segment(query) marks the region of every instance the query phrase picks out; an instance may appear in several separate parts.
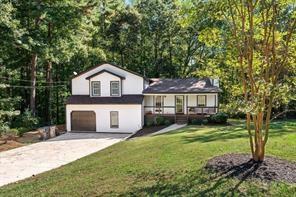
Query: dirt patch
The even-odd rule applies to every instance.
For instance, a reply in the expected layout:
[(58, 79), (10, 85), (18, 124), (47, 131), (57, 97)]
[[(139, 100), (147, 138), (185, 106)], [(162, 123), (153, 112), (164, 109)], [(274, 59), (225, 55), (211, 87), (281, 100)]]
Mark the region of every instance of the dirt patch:
[(0, 141), (0, 152), (5, 151), (16, 148), (23, 146), (24, 144), (11, 140), (9, 140), (4, 143), (1, 142), (3, 141)]
[(145, 136), (158, 131), (169, 126), (165, 125), (161, 125), (163, 126), (155, 126), (149, 127), (145, 127), (140, 130), (132, 136), (130, 138)]
[(263, 181), (283, 181), (291, 183), (296, 183), (296, 163), (272, 157), (267, 156), (262, 163), (257, 163), (252, 160), (251, 159), (250, 155), (246, 154), (225, 154), (227, 155), (218, 156), (213, 158), (208, 161), (206, 165), (206, 169), (231, 177), (235, 177), (241, 180), (250, 179), (254, 178), (259, 179)]
[(24, 135), (20, 137), (15, 135), (7, 135), (0, 138), (0, 152), (5, 151), (23, 146), (25, 145), (34, 143), (42, 141), (41, 138), (41, 133), (38, 131), (31, 131), (23, 134)]

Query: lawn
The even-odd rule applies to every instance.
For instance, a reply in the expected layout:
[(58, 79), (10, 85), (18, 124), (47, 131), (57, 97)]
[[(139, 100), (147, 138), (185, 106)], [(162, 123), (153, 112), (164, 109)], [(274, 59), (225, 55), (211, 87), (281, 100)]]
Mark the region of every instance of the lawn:
[[(296, 194), (296, 184), (278, 183), (274, 182), (266, 183), (253, 180), (241, 181), (237, 179), (214, 175), (203, 169), (208, 159), (214, 156), (232, 152), (239, 153), (249, 153), (248, 137), (244, 125), (237, 121), (232, 121), (233, 126), (188, 126), (184, 128), (170, 133), (152, 137), (144, 137), (122, 142), (112, 146), (106, 149), (59, 168), (16, 183), (0, 188), (0, 196), (96, 196), (113, 196), (117, 195), (126, 196), (170, 196), (174, 195), (205, 196), (292, 196)], [(296, 121), (272, 122), (270, 137), (267, 147), (267, 154), (291, 161), (296, 161)]]

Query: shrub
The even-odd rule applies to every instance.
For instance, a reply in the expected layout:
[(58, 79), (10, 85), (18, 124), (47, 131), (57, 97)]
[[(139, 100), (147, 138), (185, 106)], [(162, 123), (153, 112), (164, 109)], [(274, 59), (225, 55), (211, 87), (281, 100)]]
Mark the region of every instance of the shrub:
[(9, 131), (9, 127), (7, 122), (4, 122), (0, 120), (0, 133), (7, 133), (5, 132)]
[(203, 119), (202, 125), (203, 124), (205, 125), (208, 124), (208, 120), (207, 119)]
[(150, 120), (146, 120), (146, 126), (149, 127), (153, 126), (154, 125), (154, 121)]
[(203, 123), (203, 119), (197, 118), (193, 119), (191, 121), (192, 126), (193, 125), (202, 125)]
[(168, 126), (169, 125), (173, 123), (168, 119), (166, 119), (164, 123), (164, 124)]
[(18, 135), (19, 132), (18, 129), (14, 128), (12, 129), (8, 129), (10, 130), (6, 133), (9, 135), (14, 135), (12, 136)]
[(21, 137), (22, 135), (23, 137), (23, 134), (31, 130), (31, 128), (22, 127), (18, 127), (20, 128), (17, 128), (17, 135)]
[(38, 118), (34, 117), (31, 111), (27, 109), (25, 112), (18, 116), (16, 118), (13, 125), (15, 127), (21, 128), (22, 132), (25, 132), (26, 129), (28, 131), (35, 128), (38, 126), (39, 120)]
[(155, 119), (155, 123), (157, 126), (161, 125), (165, 125), (165, 123), (166, 119), (162, 116), (157, 116)]
[(228, 116), (226, 113), (222, 112), (218, 112), (217, 114), (214, 114), (210, 116), (208, 120), (210, 123), (225, 124), (227, 122)]

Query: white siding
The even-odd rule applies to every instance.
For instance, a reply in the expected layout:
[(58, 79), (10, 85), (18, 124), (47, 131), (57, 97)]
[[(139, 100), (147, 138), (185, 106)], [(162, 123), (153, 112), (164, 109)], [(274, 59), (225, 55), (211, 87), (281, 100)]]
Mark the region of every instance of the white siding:
[[(101, 87), (101, 96), (106, 97), (110, 96), (110, 82), (113, 81), (119, 81), (119, 85), (121, 80), (120, 78), (109, 73), (105, 72), (106, 73), (103, 73), (90, 79), (90, 81), (100, 81)], [(121, 89), (121, 87), (119, 88)], [(121, 90), (119, 91), (121, 92)]]
[[(164, 106), (175, 106), (175, 95), (165, 95), (164, 98)], [(175, 113), (175, 109), (173, 108), (164, 108), (164, 113), (167, 114), (173, 114)]]
[[(142, 128), (143, 123), (142, 120), (142, 105), (66, 105), (66, 115), (67, 131), (71, 131), (71, 111), (94, 111), (96, 115), (96, 132), (113, 132), (132, 133), (137, 131)], [(110, 128), (110, 111), (118, 111), (119, 117), (119, 128)]]
[(188, 106), (196, 106), (197, 104), (197, 99), (196, 101), (197, 97), (196, 95), (188, 95)]
[[(133, 74), (129, 72), (116, 67), (109, 64), (104, 64), (87, 72), (77, 77), (72, 79), (72, 95), (89, 95), (89, 81), (85, 78), (94, 74), (104, 69), (121, 76), (125, 77), (125, 80), (122, 80), (122, 94), (142, 94), (144, 83), (144, 79), (141, 77), (137, 75)], [(110, 91), (110, 88), (101, 86), (101, 90), (105, 89), (109, 91)]]
[(214, 107), (215, 105), (215, 95), (207, 95), (207, 106), (210, 107)]

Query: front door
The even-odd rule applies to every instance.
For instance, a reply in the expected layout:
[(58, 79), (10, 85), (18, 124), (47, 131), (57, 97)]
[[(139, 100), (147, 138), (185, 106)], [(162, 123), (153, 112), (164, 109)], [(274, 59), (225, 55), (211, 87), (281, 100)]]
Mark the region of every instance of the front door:
[(176, 98), (176, 113), (184, 113), (184, 96), (178, 95), (174, 98)]

